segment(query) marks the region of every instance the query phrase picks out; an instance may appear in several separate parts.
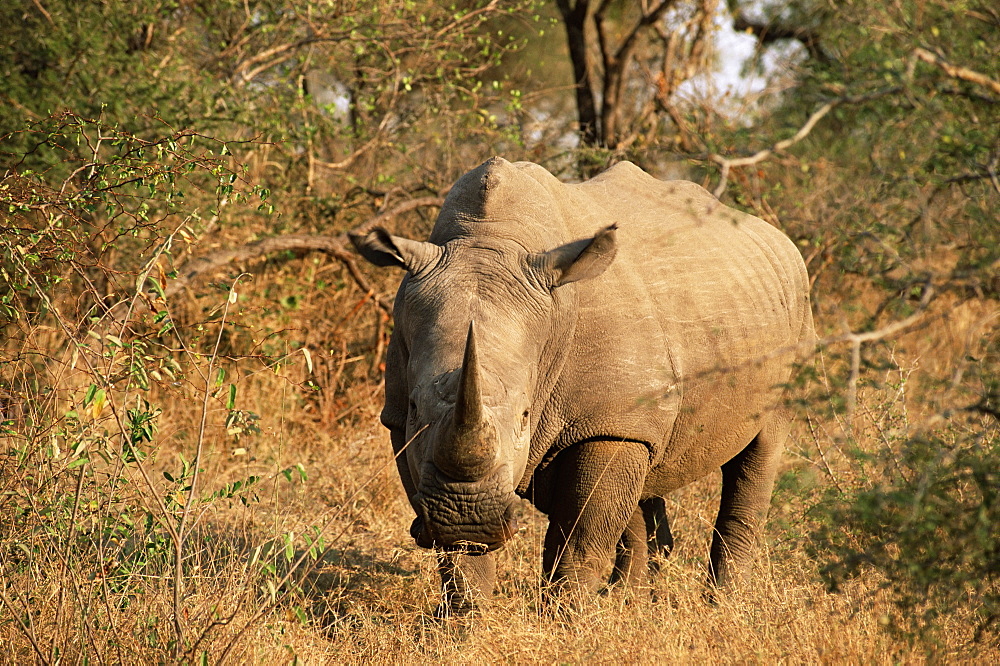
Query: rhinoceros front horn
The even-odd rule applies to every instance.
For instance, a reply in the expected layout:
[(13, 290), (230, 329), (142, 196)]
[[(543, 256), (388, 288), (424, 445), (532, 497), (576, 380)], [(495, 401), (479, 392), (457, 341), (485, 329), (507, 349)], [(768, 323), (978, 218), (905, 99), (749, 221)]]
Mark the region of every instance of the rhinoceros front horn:
[(466, 431), (475, 429), (483, 422), (483, 411), (480, 372), (476, 344), (475, 327), (474, 322), (470, 322), (465, 349), (454, 413), (455, 428), (459, 431)]
[(476, 346), (475, 325), (470, 322), (453, 415), (445, 436), (439, 441), (433, 459), (439, 469), (457, 480), (472, 481), (485, 477), (494, 467), (499, 444), (495, 428), (490, 422), (483, 405), (481, 373)]

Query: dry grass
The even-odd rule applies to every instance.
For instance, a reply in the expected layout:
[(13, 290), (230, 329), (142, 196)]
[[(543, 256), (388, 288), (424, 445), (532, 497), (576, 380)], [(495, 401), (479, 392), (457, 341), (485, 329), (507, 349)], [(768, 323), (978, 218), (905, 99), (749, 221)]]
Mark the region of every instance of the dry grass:
[[(215, 626), (188, 657), (233, 663), (602, 663), (908, 663), (986, 656), (956, 642), (932, 653), (891, 638), (882, 625), (885, 610), (873, 584), (858, 583), (835, 595), (824, 591), (802, 544), (773, 529), (748, 587), (713, 606), (703, 600), (704, 569), (719, 479), (706, 479), (672, 496), (670, 511), (679, 545), (654, 582), (650, 596), (611, 592), (570, 618), (539, 613), (539, 567), (544, 518), (525, 505), (522, 532), (501, 554), (498, 593), (494, 605), (472, 621), (440, 623), (429, 616), (436, 598), (434, 555), (415, 547), (407, 535), (410, 514), (391, 465), (385, 434), (376, 424), (378, 398), (367, 396), (356, 425), (328, 431), (287, 418), (296, 416), (293, 397), (279, 388), (286, 383), (273, 376), (259, 379), (256, 394), (274, 396), (272, 417), (244, 455), (234, 456), (221, 438), (215, 438), (205, 457), (205, 486), (210, 489), (252, 471), (266, 475), (258, 500), (247, 507), (236, 501), (215, 502), (206, 509), (191, 540), (184, 607), (187, 635), (194, 638), (216, 618), (232, 616), (226, 626)], [(5, 589), (14, 604), (24, 604), (29, 631), (20, 630), (9, 614), (0, 631), (11, 664), (35, 659), (27, 634), (32, 635), (46, 657), (77, 664), (85, 654), (91, 662), (152, 663), (170, 659), (172, 599), (170, 569), (149, 565), (118, 584), (124, 591), (102, 590), (101, 567), (90, 561), (68, 566), (58, 558), (38, 555), (13, 568), (9, 559)], [(273, 606), (265, 590), (268, 573), (252, 561), (254, 548), (289, 532), (302, 534), (311, 525), (325, 525), (329, 549), (318, 562), (307, 561)], [(176, 438), (162, 449), (152, 469), (173, 468), (172, 453), (185, 443)], [(292, 485), (274, 471), (302, 462), (308, 480)], [(286, 567), (280, 543), (259, 558)]]
[[(163, 498), (176, 490), (162, 474), (174, 474), (198, 449), (203, 387), (195, 368), (207, 369), (207, 357), (184, 357), (187, 380), (155, 382), (145, 398), (161, 411), (147, 460), (120, 470), (95, 456), (82, 468), (68, 468), (69, 452), (52, 453), (49, 441), (62, 421), (32, 440), (9, 438), (3, 448), (2, 554), (4, 603), (0, 616), (1, 661), (63, 663), (414, 663), (913, 663), (931, 661), (1000, 660), (996, 647), (970, 643), (967, 616), (946, 617), (932, 642), (912, 642), (886, 629), (892, 608), (875, 575), (848, 583), (836, 595), (825, 590), (809, 552), (809, 496), (779, 488), (755, 571), (744, 589), (711, 606), (704, 599), (705, 567), (719, 491), (718, 474), (690, 486), (667, 499), (677, 547), (646, 594), (612, 592), (570, 617), (540, 612), (540, 561), (545, 519), (525, 504), (521, 533), (499, 556), (500, 579), (494, 605), (472, 620), (441, 623), (429, 616), (437, 601), (435, 557), (414, 545), (407, 532), (412, 517), (396, 475), (385, 431), (376, 423), (381, 401), (376, 337), (387, 335), (382, 315), (344, 277), (338, 267), (307, 261), (261, 271), (262, 291), (247, 287), (226, 346), (267, 351), (266, 356), (222, 359), (239, 391), (238, 408), (259, 414), (261, 433), (236, 439), (226, 431), (225, 395), (210, 398), (200, 464), (199, 497), (251, 476), (261, 479), (244, 498), (197, 500), (190, 511), (179, 602), (173, 595), (178, 578), (163, 525)], [(785, 457), (785, 470), (819, 488), (852, 481), (857, 471), (842, 450), (844, 423), (815, 419), (798, 421)], [(68, 371), (69, 355), (56, 328), (37, 328), (24, 337), (26, 348), (57, 350), (44, 373), (57, 390), (37, 410), (37, 418), (78, 408), (85, 438), (116, 426), (107, 410), (95, 415), (79, 407), (93, 375), (80, 366)], [(978, 344), (976, 332), (996, 308), (971, 304), (909, 338), (922, 363), (944, 364)], [(873, 451), (885, 446), (884, 415), (908, 409), (908, 394), (875, 385), (861, 390), (856, 429), (860, 447)], [(154, 518), (120, 538), (101, 536), (99, 525), (114, 521), (116, 514)], [(324, 539), (313, 560), (307, 552), (318, 531)], [(177, 646), (174, 613), (179, 609), (184, 640)], [(104, 357), (100, 375), (110, 376), (114, 363)], [(205, 335), (203, 347), (212, 337), (193, 326), (182, 335)], [(844, 374), (844, 367), (833, 359), (826, 371)], [(146, 547), (157, 534), (168, 546)], [(835, 309), (823, 319), (836, 328)], [(308, 364), (300, 346), (311, 349)]]

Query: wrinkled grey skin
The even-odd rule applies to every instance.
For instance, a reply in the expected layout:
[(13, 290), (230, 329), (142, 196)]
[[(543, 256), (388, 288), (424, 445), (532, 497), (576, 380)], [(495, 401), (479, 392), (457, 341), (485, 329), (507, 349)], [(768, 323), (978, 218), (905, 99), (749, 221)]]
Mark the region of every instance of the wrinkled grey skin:
[(647, 574), (648, 552), (667, 553), (672, 545), (662, 497), (721, 466), (724, 486), (710, 554), (710, 583), (724, 588), (743, 576), (768, 503), (789, 420), (781, 401), (794, 361), (814, 340), (805, 266), (794, 244), (778, 230), (757, 218), (726, 208), (693, 182), (660, 182), (626, 161), (584, 184), (564, 185), (538, 165), (494, 158), (462, 177), (450, 191), (428, 243), (394, 237), (379, 229), (353, 239), (361, 254), (377, 265), (407, 269), (395, 301), (395, 327), (387, 354), (383, 423), (389, 430), (402, 482), (417, 517), (410, 532), (420, 546), (439, 549), (444, 596), (439, 613), (465, 613), (492, 593), (495, 575), (494, 551), (517, 531), (512, 508), (521, 496), (550, 517), (542, 556), (545, 576), (555, 590), (596, 591), (609, 581), (599, 578), (613, 560), (612, 581), (641, 582)]

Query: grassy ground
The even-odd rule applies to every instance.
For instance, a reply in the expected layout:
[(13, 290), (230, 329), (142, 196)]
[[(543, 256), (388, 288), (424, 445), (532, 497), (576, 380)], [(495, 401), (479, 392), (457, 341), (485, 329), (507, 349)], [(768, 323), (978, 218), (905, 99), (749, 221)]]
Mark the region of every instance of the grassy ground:
[[(390, 457), (387, 434), (377, 421), (381, 400), (377, 338), (386, 336), (386, 321), (363, 295), (345, 285), (326, 292), (319, 280), (342, 281), (336, 269), (315, 266), (306, 272), (284, 267), (267, 282), (300, 288), (295, 303), (266, 306), (267, 293), (255, 293), (221, 342), (226, 354), (211, 354), (218, 324), (193, 325), (181, 331), (189, 349), (171, 352), (184, 373), (108, 392), (103, 406), (90, 384), (127, 366), (137, 351), (102, 341), (104, 354), (80, 355), (56, 327), (36, 327), (23, 336), (23, 348), (51, 350), (43, 370), (31, 366), (54, 389), (40, 395), (18, 416), (22, 434), (8, 431), (0, 460), (3, 587), (0, 633), (4, 663), (493, 663), (906, 663), (1000, 659), (995, 646), (970, 642), (974, 608), (945, 617), (934, 634), (916, 639), (895, 631), (900, 609), (892, 605), (874, 571), (829, 593), (810, 549), (811, 509), (823, 489), (859, 483), (860, 471), (844, 448), (843, 422), (814, 410), (795, 424), (754, 574), (745, 588), (710, 606), (704, 599), (705, 567), (719, 491), (718, 475), (699, 481), (667, 499), (677, 547), (649, 588), (631, 596), (615, 590), (570, 617), (540, 612), (540, 561), (545, 519), (525, 503), (519, 535), (499, 554), (499, 589), (492, 607), (470, 621), (440, 623), (430, 616), (438, 598), (434, 555), (415, 546), (407, 533), (411, 516)], [(906, 415), (908, 397), (886, 370), (886, 381), (866, 384), (858, 394), (856, 448), (873, 452), (890, 444), (885, 434)], [(917, 332), (911, 344), (933, 358), (944, 339), (950, 353), (961, 353), (982, 313), (959, 311), (932, 333)], [(179, 570), (175, 537), (167, 526), (185, 533)], [(267, 355), (238, 357), (238, 349), (259, 349), (273, 345)], [(831, 356), (824, 372), (843, 375), (842, 362)], [(29, 373), (24, 357), (11, 355), (19, 371)], [(155, 352), (146, 369), (163, 368)], [(146, 416), (156, 427), (142, 435)]]
[[(500, 581), (494, 606), (472, 621), (441, 624), (428, 615), (437, 601), (433, 554), (416, 548), (406, 533), (411, 517), (388, 456), (384, 433), (375, 423), (378, 398), (372, 395), (355, 424), (329, 432), (276, 422), (255, 438), (245, 454), (237, 455), (221, 441), (213, 442), (206, 456), (204, 487), (215, 488), (254, 471), (264, 477), (256, 502), (217, 501), (206, 507), (189, 542), (181, 608), (188, 647), (180, 657), (237, 663), (534, 663), (653, 662), (730, 663), (915, 663), (931, 656), (947, 660), (984, 655), (981, 646), (910, 644), (885, 632), (887, 606), (873, 581), (855, 583), (835, 595), (824, 590), (798, 533), (771, 528), (748, 587), (713, 606), (704, 602), (704, 572), (719, 478), (708, 478), (670, 497), (670, 511), (678, 544), (649, 591), (630, 596), (614, 591), (570, 618), (539, 613), (539, 566), (544, 519), (525, 504), (522, 533), (500, 554)], [(78, 663), (85, 654), (91, 662), (150, 663), (173, 659), (173, 572), (166, 561), (151, 560), (131, 568), (74, 559), (68, 548), (63, 556), (27, 537), (36, 548), (6, 578), (8, 603), (25, 608), (21, 624), (8, 613), (0, 632), (10, 663), (41, 660), (29, 643), (32, 636), (45, 660)], [(289, 561), (280, 535), (308, 533), (310, 526), (324, 527), (328, 549), (281, 586), (268, 587), (287, 570)], [(796, 519), (794, 498), (778, 496), (776, 524)], [(307, 478), (291, 483), (275, 471), (300, 462)], [(172, 453), (164, 448), (149, 469), (175, 468)], [(106, 548), (120, 561), (137, 556), (136, 545)], [(302, 553), (302, 541), (293, 541), (291, 562)], [(793, 442), (787, 466), (799, 464)]]

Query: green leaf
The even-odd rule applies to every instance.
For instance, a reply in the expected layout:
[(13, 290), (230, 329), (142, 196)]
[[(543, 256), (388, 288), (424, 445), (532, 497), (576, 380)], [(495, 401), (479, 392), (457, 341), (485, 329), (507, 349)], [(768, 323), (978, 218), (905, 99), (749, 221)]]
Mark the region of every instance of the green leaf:
[(90, 459), (85, 457), (80, 457), (70, 462), (66, 467), (67, 471), (73, 469), (88, 463)]
[(166, 300), (166, 296), (163, 287), (157, 279), (153, 278), (148, 280), (152, 290), (158, 295), (161, 299)]
[(92, 383), (88, 388), (85, 394), (83, 406), (86, 407), (91, 403), (98, 389), (97, 385)]

